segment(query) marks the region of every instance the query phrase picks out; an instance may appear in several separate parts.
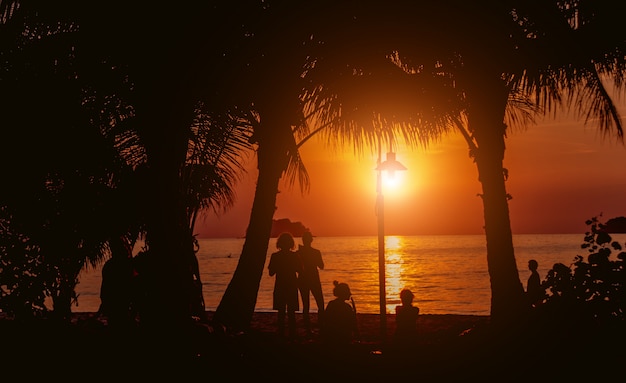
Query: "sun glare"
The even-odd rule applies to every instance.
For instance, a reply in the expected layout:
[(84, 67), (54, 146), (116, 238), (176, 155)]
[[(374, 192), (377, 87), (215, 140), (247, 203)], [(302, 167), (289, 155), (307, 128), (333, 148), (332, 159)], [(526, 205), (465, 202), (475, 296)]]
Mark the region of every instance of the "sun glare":
[(394, 172), (394, 174), (390, 174), (389, 172), (383, 172), (382, 180), (384, 189), (387, 191), (393, 191), (401, 187), (403, 179), (403, 172)]

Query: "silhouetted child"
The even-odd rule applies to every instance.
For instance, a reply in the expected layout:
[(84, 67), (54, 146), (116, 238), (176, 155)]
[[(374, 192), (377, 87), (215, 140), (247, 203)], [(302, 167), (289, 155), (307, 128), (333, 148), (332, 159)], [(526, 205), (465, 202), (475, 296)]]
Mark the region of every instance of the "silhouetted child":
[(311, 232), (307, 231), (302, 234), (303, 245), (299, 245), (298, 254), (303, 265), (303, 270), (299, 277), (299, 286), (303, 307), (302, 311), (304, 321), (307, 331), (310, 331), (310, 319), (309, 315), (310, 309), (310, 295), (313, 295), (317, 306), (318, 314), (318, 320), (323, 315), (324, 309), (324, 301), (321, 283), (318, 269), (323, 270), (324, 264), (320, 250), (316, 249), (311, 246), (313, 239)]
[(527, 288), (526, 292), (529, 300), (530, 305), (534, 307), (542, 301), (545, 296), (545, 289), (542, 287), (539, 274), (537, 270), (538, 268), (538, 263), (535, 259), (528, 260), (528, 267), (531, 273), (527, 281)]
[(357, 323), (356, 312), (355, 307), (347, 302), (351, 297), (351, 292), (349, 286), (345, 283), (341, 283), (334, 281), (334, 286), (333, 293), (336, 298), (330, 301), (326, 307), (321, 322), (321, 335), (324, 342), (333, 344), (342, 345), (349, 344), (356, 338), (358, 338), (359, 334)]
[(269, 275), (276, 276), (273, 293), (273, 309), (278, 310), (278, 316), (277, 321), (279, 334), (284, 336), (285, 324), (285, 313), (287, 316), (289, 337), (296, 337), (296, 319), (295, 314), (299, 309), (298, 284), (298, 276), (302, 271), (302, 266), (299, 258), (293, 250), (295, 246), (294, 239), (290, 233), (281, 233), (277, 239), (276, 246), (279, 250), (271, 255), (268, 267)]
[(411, 290), (405, 288), (400, 293), (401, 305), (396, 306), (395, 310), (396, 314), (396, 330), (394, 334), (394, 339), (398, 344), (407, 345), (415, 344), (414, 343), (417, 337), (417, 321), (419, 313), (419, 308), (413, 305), (414, 295)]

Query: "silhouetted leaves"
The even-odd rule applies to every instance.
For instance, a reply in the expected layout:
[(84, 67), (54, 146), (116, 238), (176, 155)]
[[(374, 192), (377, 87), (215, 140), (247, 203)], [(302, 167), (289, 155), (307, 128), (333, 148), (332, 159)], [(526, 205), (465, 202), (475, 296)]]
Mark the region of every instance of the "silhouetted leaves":
[(611, 258), (612, 250), (621, 250), (622, 246), (616, 242), (612, 242), (612, 236), (603, 230), (603, 225), (595, 217), (585, 222), (591, 227), (585, 235), (581, 248), (587, 250), (587, 256), (577, 255), (570, 266), (558, 263), (549, 271), (543, 284), (547, 288), (549, 293), (544, 303), (540, 307), (540, 312), (547, 312), (567, 322), (581, 322), (598, 326), (623, 323), (626, 318), (626, 266), (623, 252), (618, 253), (615, 260)]

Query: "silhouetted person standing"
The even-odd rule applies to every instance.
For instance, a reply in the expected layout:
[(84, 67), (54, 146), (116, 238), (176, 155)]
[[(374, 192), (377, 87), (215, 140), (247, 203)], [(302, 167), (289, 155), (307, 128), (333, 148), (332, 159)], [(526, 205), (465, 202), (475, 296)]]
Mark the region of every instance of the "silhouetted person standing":
[(271, 254), (268, 267), (269, 275), (276, 276), (273, 293), (273, 309), (278, 310), (278, 316), (277, 321), (279, 334), (284, 336), (285, 324), (285, 315), (287, 315), (289, 337), (296, 337), (296, 322), (295, 313), (299, 309), (298, 286), (298, 276), (302, 271), (302, 266), (299, 258), (294, 250), (295, 244), (293, 237), (290, 233), (281, 233), (277, 239), (276, 246), (279, 250)]
[(345, 283), (341, 283), (334, 281), (334, 286), (333, 293), (336, 298), (329, 302), (324, 312), (321, 322), (321, 333), (323, 341), (330, 344), (341, 345), (350, 344), (354, 338), (358, 338), (359, 333), (357, 324), (356, 311), (353, 305), (347, 302), (351, 297), (351, 292), (349, 286)]
[(107, 318), (109, 326), (114, 329), (127, 329), (134, 321), (134, 310), (133, 306), (134, 288), (134, 279), (135, 273), (132, 260), (132, 253), (129, 244), (122, 238), (116, 238), (108, 242), (111, 253), (111, 258), (106, 261), (102, 269), (102, 278), (100, 294), (101, 304), (99, 309), (99, 313)]
[(307, 231), (302, 234), (303, 245), (300, 245), (297, 253), (301, 261), (303, 268), (302, 272), (299, 276), (299, 285), (303, 307), (302, 311), (304, 321), (307, 331), (310, 331), (310, 295), (313, 295), (318, 309), (318, 320), (323, 315), (324, 309), (324, 301), (322, 288), (320, 280), (319, 271), (324, 269), (324, 263), (322, 258), (321, 251), (311, 246), (313, 239), (311, 232)]
[(538, 271), (538, 263), (535, 259), (528, 260), (528, 267), (531, 273), (527, 281), (527, 290), (526, 290), (529, 302), (533, 307), (540, 303), (543, 299), (545, 295), (545, 291), (541, 284), (540, 277)]
[(396, 306), (395, 310), (396, 314), (396, 330), (394, 336), (396, 343), (402, 345), (411, 345), (416, 341), (417, 335), (417, 321), (419, 314), (419, 308), (413, 305), (414, 295), (410, 289), (403, 289), (400, 293), (401, 305)]

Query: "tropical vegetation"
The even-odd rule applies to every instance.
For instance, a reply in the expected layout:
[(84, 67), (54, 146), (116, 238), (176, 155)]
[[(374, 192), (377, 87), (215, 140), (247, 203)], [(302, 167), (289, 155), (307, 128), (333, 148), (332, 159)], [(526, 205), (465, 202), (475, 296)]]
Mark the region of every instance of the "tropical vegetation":
[[(626, 59), (626, 37), (620, 25), (624, 4), (606, 1), (493, 1), (479, 5), (457, 0), (434, 3), (409, 1), (309, 2), (290, 1), (196, 2), (183, 6), (153, 7), (120, 1), (102, 3), (30, 1), (0, 1), (1, 82), (0, 101), (8, 128), (3, 130), (2, 175), (13, 181), (0, 197), (2, 309), (20, 313), (45, 311), (45, 297), (55, 299), (54, 311), (68, 315), (80, 269), (106, 259), (111, 239), (123, 236), (131, 242), (141, 236), (154, 267), (149, 282), (155, 298), (142, 318), (160, 328), (177, 329), (189, 323), (195, 260), (194, 227), (205, 209), (223, 210), (234, 202), (233, 187), (242, 171), (242, 157), (254, 149), (259, 173), (249, 222), (239, 264), (213, 318), (225, 327), (244, 330), (250, 323), (265, 262), (280, 180), (306, 190), (310, 181), (298, 150), (313, 134), (321, 134), (331, 144), (349, 143), (358, 152), (404, 142), (410, 147), (425, 146), (454, 130), (467, 140), (470, 160), (475, 161), (481, 185), (494, 323), (508, 324), (528, 309), (515, 261), (506, 187), (508, 172), (503, 166), (508, 130), (532, 123), (535, 116), (573, 107), (582, 118), (615, 137), (622, 138), (622, 122), (608, 89), (622, 90)], [(17, 161), (27, 147), (29, 160)]]
[[(303, 77), (308, 80), (301, 92), (306, 123), (333, 142), (351, 142), (358, 152), (364, 147), (393, 146), (396, 140), (403, 139), (411, 146), (425, 145), (451, 131), (459, 131), (468, 143), (469, 156), (476, 164), (482, 189), (488, 264), (492, 290), (492, 319), (505, 325), (522, 317), (527, 307), (515, 260), (508, 204), (511, 195), (506, 190), (507, 170), (503, 165), (507, 132), (514, 127), (524, 127), (537, 116), (572, 107), (588, 122), (594, 121), (600, 129), (622, 139), (622, 123), (608, 89), (612, 86), (621, 90), (624, 67), (624, 36), (615, 17), (621, 6), (577, 1), (541, 2), (500, 1), (481, 6), (461, 1), (450, 1), (445, 3), (393, 2), (381, 8), (377, 2), (335, 3), (322, 13), (316, 6), (301, 7), (299, 29), (308, 28), (306, 45), (293, 46), (293, 37), (275, 36), (274, 44), (292, 44), (282, 52), (295, 52), (303, 46), (310, 46)], [(253, 309), (254, 299), (233, 300), (232, 295), (252, 297), (264, 263), (266, 246), (248, 249), (244, 246), (242, 255), (257, 251), (256, 255), (242, 258), (238, 269), (251, 271), (243, 278), (234, 278), (224, 298), (231, 308), (239, 304), (238, 323), (219, 311), (218, 319), (232, 325), (245, 324)], [(263, 14), (282, 30), (292, 27), (292, 17), (271, 18), (271, 12), (288, 15), (290, 7), (270, 4)], [(269, 225), (267, 216), (259, 225), (250, 223), (249, 234)], [(263, 164), (259, 163), (259, 180), (264, 179)], [(598, 40), (604, 43), (591, 46), (588, 42)], [(311, 23), (313, 15), (324, 22)]]
[(558, 262), (549, 270), (542, 283), (542, 287), (546, 290), (546, 295), (542, 302), (535, 308), (536, 314), (544, 325), (552, 324), (551, 329), (559, 328), (564, 331), (580, 329), (609, 328), (621, 326), (626, 318), (626, 253), (622, 244), (613, 240), (610, 233), (606, 231), (606, 223), (601, 222), (598, 217), (593, 217), (586, 222), (589, 228), (585, 234), (581, 249), (584, 255), (576, 255), (569, 266)]
[[(249, 139), (253, 115), (211, 101), (211, 85), (194, 78), (178, 91), (182, 76), (208, 72), (193, 70), (203, 62), (182, 56), (204, 52), (207, 59), (219, 56), (219, 49), (207, 51), (187, 44), (196, 33), (183, 25), (177, 40), (174, 33), (161, 31), (168, 38), (161, 38), (157, 24), (172, 14), (164, 10), (160, 17), (150, 18), (154, 28), (137, 24), (144, 6), (108, 2), (104, 8), (75, 2), (0, 2), (2, 18), (2, 105), (4, 122), (2, 160), (3, 175), (12, 182), (2, 195), (3, 299), (5, 312), (36, 314), (47, 309), (43, 304), (46, 297), (54, 298), (53, 311), (66, 317), (76, 299), (74, 290), (80, 270), (103, 261), (110, 253), (109, 242), (122, 235), (131, 243), (142, 237), (152, 259), (159, 258), (152, 287), (159, 298), (143, 316), (146, 322), (176, 318), (183, 321), (189, 316), (188, 285), (193, 282), (194, 240), (192, 233), (200, 209), (221, 211), (234, 202), (233, 186), (243, 171), (240, 160), (251, 147)], [(194, 89), (193, 84), (202, 84), (205, 100)], [(171, 60), (160, 60), (165, 48), (178, 51), (163, 55)], [(203, 14), (179, 10), (189, 17)], [(117, 20), (116, 29), (109, 28), (111, 20)]]

